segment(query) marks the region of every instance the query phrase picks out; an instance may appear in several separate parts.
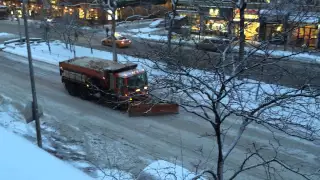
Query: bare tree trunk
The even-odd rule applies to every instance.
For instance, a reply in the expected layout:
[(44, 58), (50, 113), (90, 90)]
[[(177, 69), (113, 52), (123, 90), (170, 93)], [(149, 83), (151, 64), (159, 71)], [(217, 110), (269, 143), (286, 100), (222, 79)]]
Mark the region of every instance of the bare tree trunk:
[(289, 43), (288, 39), (289, 35), (288, 37), (288, 31), (287, 33), (288, 29), (288, 20), (289, 14), (286, 14), (283, 21), (284, 21), (283, 24), (284, 25), (283, 29), (284, 33), (283, 31), (284, 45), (284, 51), (286, 51), (288, 46), (288, 41)]
[(239, 0), (238, 4), (240, 12), (240, 16), (239, 33), (239, 62), (242, 63), (244, 59), (244, 55), (245, 41), (245, 35), (244, 33), (245, 29), (245, 25), (244, 20), (245, 22), (244, 13), (246, 6), (246, 2), (245, 4), (244, 0)]
[(114, 62), (118, 62), (117, 54), (116, 49), (116, 40), (115, 36), (116, 26), (115, 14), (115, 10), (116, 9), (112, 10), (112, 25), (111, 32), (112, 40), (112, 44), (113, 60)]
[(68, 49), (68, 45), (67, 40), (65, 33), (63, 33), (63, 37), (66, 48), (67, 49)]
[(50, 28), (48, 24), (46, 24), (45, 32), (47, 47), (48, 45), (48, 49), (51, 55), (51, 53), (50, 39), (49, 36)]
[(14, 12), (16, 13), (16, 17), (18, 22), (18, 27), (20, 40), (20, 44), (22, 44), (22, 39), (21, 26), (20, 27), (21, 23), (20, 25), (20, 19), (17, 13), (18, 12)]
[[(172, 51), (171, 50), (171, 45), (172, 37), (172, 33), (173, 19), (170, 19), (169, 26), (168, 35), (167, 39), (168, 37), (168, 52)], [(175, 16), (174, 14), (173, 16)]]
[(217, 125), (215, 129), (215, 130), (217, 137), (218, 153), (217, 171), (217, 179), (219, 180), (223, 180), (224, 166), (223, 149), (223, 144), (221, 134), (222, 136), (220, 129), (220, 125)]
[(173, 24), (176, 14), (176, 4), (177, 4), (179, 0), (173, 0), (171, 1), (172, 5), (172, 16), (171, 18), (170, 13), (168, 17), (170, 18), (169, 21), (169, 28), (167, 37), (168, 39), (168, 49), (169, 53), (171, 50), (172, 32), (172, 28)]
[(50, 53), (51, 55), (51, 47), (49, 39), (47, 41), (47, 45)]

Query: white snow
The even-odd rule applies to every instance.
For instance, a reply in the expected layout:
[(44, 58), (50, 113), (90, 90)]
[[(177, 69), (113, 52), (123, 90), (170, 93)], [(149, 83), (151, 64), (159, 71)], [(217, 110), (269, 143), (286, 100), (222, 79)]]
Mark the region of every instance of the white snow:
[(146, 28), (132, 29), (128, 30), (129, 32), (138, 33), (147, 33), (157, 31), (163, 29), (161, 28), (154, 28), (144, 27)]
[(115, 169), (102, 169), (101, 171), (97, 171), (98, 175), (97, 174), (97, 179), (102, 180), (100, 179), (105, 180), (134, 180), (133, 175), (129, 173)]
[(148, 40), (162, 41), (166, 42), (167, 40), (167, 36), (158, 35), (144, 34), (136, 34), (126, 33), (122, 33), (120, 34), (128, 35), (132, 37), (137, 38)]
[[(47, 44), (45, 42), (35, 43), (31, 44), (32, 54), (32, 58), (35, 60), (45, 62), (51, 64), (58, 65), (59, 62), (73, 58), (74, 58), (74, 53), (67, 49), (64, 44), (58, 41), (55, 41), (51, 43), (51, 51), (52, 53), (49, 52)], [(76, 57), (80, 57), (84, 56), (95, 57), (104, 59), (108, 60), (112, 60), (112, 53), (104, 51), (97, 50), (93, 49), (93, 54), (91, 54), (91, 50), (88, 48), (83, 47), (79, 46), (75, 46), (76, 53)], [(10, 44), (10, 47), (3, 49), (3, 51), (18, 55), (25, 57), (27, 57), (26, 45), (25, 44), (21, 45), (14, 45)], [(137, 58), (133, 58), (125, 55), (118, 55), (119, 61), (125, 62), (128, 61), (128, 58), (132, 60), (138, 60)]]
[[(294, 52), (279, 50), (273, 50), (271, 49), (266, 51), (264, 50), (257, 50), (256, 48), (246, 47), (245, 46), (245, 51), (249, 53), (254, 52), (254, 54), (267, 55), (275, 57), (288, 57), (290, 60), (303, 61), (320, 62), (320, 56), (318, 55), (313, 55), (308, 53), (300, 52)], [(147, 40), (151, 40), (161, 42), (166, 42), (168, 41), (167, 36), (159, 35), (146, 34), (140, 33), (141, 34), (122, 33), (122, 34), (130, 36), (134, 38), (137, 38)], [(194, 40), (190, 41), (183, 40), (177, 39), (172, 39), (173, 44), (174, 43), (179, 43), (191, 45), (195, 45), (195, 43), (199, 42), (199, 41), (196, 36), (193, 36)], [(238, 50), (240, 46), (235, 46), (234, 45), (233, 50)], [(212, 39), (217, 39), (224, 40), (220, 38), (210, 37)], [(201, 37), (201, 39), (204, 39), (208, 37), (206, 37)]]
[(14, 34), (4, 32), (0, 32), (0, 38), (11, 38), (17, 36)]
[(1, 171), (0, 175), (0, 179), (5, 179), (24, 180), (28, 179), (37, 180), (44, 180), (42, 179), (51, 180), (68, 180), (72, 179), (83, 180), (88, 180), (92, 179), (87, 175), (80, 171), (74, 168), (69, 165), (37, 147), (21, 137), (9, 132), (1, 126), (0, 129), (0, 142), (1, 146), (0, 151), (1, 156), (0, 167)]
[[(54, 157), (47, 160), (50, 155), (43, 151), (39, 156), (38, 155), (41, 150), (34, 147), (37, 150), (28, 150), (31, 149), (23, 144), (21, 148), (19, 142), (14, 140), (17, 144), (12, 143), (12, 145), (16, 151), (12, 151), (10, 156), (5, 159), (1, 158), (0, 167), (0, 172), (4, 171), (9, 173), (7, 174), (0, 173), (0, 179), (15, 179), (13, 180), (32, 179), (33, 174), (30, 168), (39, 168), (36, 166), (43, 166), (48, 169), (41, 174), (34, 180), (41, 179), (48, 179), (43, 175), (50, 171), (53, 173), (61, 172), (61, 175), (49, 177), (49, 179), (77, 179), (79, 175), (75, 175), (75, 177), (70, 178), (74, 170), (70, 171), (70, 167), (65, 168), (66, 164), (61, 165), (61, 161), (57, 163), (53, 161), (60, 161)], [(11, 144), (5, 148), (2, 148), (7, 142), (12, 140), (2, 135), (2, 127), (6, 130), (21, 136), (36, 138), (35, 126), (34, 123), (27, 124), (23, 121), (23, 117), (17, 107), (18, 105), (11, 99), (0, 94), (0, 154), (4, 153), (9, 154), (8, 152)], [(115, 169), (100, 169), (91, 164), (86, 161), (71, 161), (66, 158), (66, 163), (72, 165), (76, 168), (83, 170), (87, 169), (94, 169), (97, 177), (96, 179), (103, 180), (134, 180), (133, 176), (129, 173)], [(45, 123), (41, 124), (43, 148), (46, 150), (50, 150), (54, 152), (60, 152), (52, 146), (52, 142), (59, 146), (60, 150), (63, 146), (64, 152), (73, 151), (85, 155), (81, 146), (74, 144), (69, 144), (68, 141), (64, 142), (57, 139), (53, 139), (50, 137), (46, 137), (47, 133), (51, 134), (59, 132)], [(6, 176), (13, 171), (6, 170), (12, 168), (13, 164), (17, 164), (15, 172), (21, 173), (21, 176)], [(12, 164), (9, 163), (7, 168), (1, 167), (6, 163), (7, 159), (13, 160)], [(29, 162), (31, 158), (35, 158), (35, 161)], [(19, 156), (30, 156), (31, 157), (22, 158)], [(17, 162), (20, 158), (23, 162)], [(89, 178), (81, 178), (84, 179), (91, 179)], [(33, 146), (31, 142), (28, 143)], [(64, 169), (62, 171), (58, 168)], [(15, 154), (19, 152), (19, 155)], [(34, 162), (37, 165), (33, 165)], [(49, 172), (48, 175), (52, 175)], [(25, 169), (20, 169), (25, 167)], [(60, 137), (58, 133), (58, 137)], [(38, 160), (36, 156), (38, 156)]]
[(0, 126), (4, 127), (9, 130), (19, 134), (22, 135), (24, 135), (35, 136), (35, 132), (33, 128), (27, 125), (25, 122), (21, 120), (23, 118), (21, 114), (19, 112), (11, 103), (11, 99), (7, 97), (3, 96), (0, 95)]
[[(320, 63), (320, 56), (318, 55), (313, 55), (308, 53), (300, 52), (294, 52), (279, 50), (271, 50), (273, 49), (265, 50), (258, 50), (255, 48), (245, 47), (245, 51), (249, 53), (249, 54), (253, 53), (255, 54), (266, 55), (276, 57), (287, 57), (291, 60), (302, 61), (307, 61)], [(238, 50), (240, 46), (236, 46), (235, 45), (234, 50)]]
[(164, 19), (159, 19), (157, 20), (156, 20), (151, 23), (150, 23), (149, 27), (151, 28), (155, 28), (160, 25), (160, 23), (164, 21)]
[[(178, 165), (162, 160), (158, 160), (150, 164), (145, 168), (143, 170), (139, 175), (137, 179), (138, 180), (193, 180), (191, 179), (195, 177), (195, 174), (184, 168)], [(200, 178), (200, 180), (203, 180), (203, 178)]]
[(78, 168), (81, 169), (94, 169), (95, 173), (96, 173), (95, 176), (97, 180), (134, 180), (133, 175), (129, 173), (116, 169), (99, 168), (95, 167), (91, 164), (85, 161), (78, 161), (74, 162), (70, 162), (73, 166)]
[(88, 30), (92, 30), (92, 28), (87, 26), (84, 26), (79, 29)]

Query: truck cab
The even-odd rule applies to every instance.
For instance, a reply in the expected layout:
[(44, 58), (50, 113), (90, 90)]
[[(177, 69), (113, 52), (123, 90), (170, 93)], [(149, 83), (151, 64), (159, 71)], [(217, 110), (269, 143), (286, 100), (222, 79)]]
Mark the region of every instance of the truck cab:
[(129, 98), (131, 100), (140, 99), (140, 97), (144, 97), (148, 95), (148, 85), (147, 74), (145, 70), (144, 69), (138, 70), (140, 69), (132, 69), (127, 71), (121, 72), (115, 74), (116, 79), (115, 86), (120, 96), (120, 99), (127, 99)]

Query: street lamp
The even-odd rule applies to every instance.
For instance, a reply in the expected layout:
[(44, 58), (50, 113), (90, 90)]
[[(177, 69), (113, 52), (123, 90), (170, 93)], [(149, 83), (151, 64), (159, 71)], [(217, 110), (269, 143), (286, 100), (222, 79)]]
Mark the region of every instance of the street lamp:
[(33, 68), (31, 51), (29, 37), (28, 26), (28, 22), (27, 18), (28, 18), (26, 11), (27, 0), (24, 0), (22, 6), (22, 11), (24, 19), (25, 36), (27, 49), (29, 66), (30, 80), (31, 84), (32, 96), (33, 99), (32, 104), (32, 120), (35, 120), (36, 128), (37, 143), (40, 148), (42, 148), (42, 142), (40, 124), (39, 115), (37, 99), (36, 92), (34, 76), (34, 72)]

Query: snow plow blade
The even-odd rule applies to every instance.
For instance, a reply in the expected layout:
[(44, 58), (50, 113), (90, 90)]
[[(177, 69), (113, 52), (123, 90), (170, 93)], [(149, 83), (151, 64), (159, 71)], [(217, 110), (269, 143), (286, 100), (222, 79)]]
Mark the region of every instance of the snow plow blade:
[(162, 103), (152, 104), (148, 104), (138, 103), (136, 104), (132, 104), (129, 106), (128, 113), (130, 117), (135, 116), (152, 116), (170, 114), (178, 114), (179, 112), (179, 105), (177, 104)]

